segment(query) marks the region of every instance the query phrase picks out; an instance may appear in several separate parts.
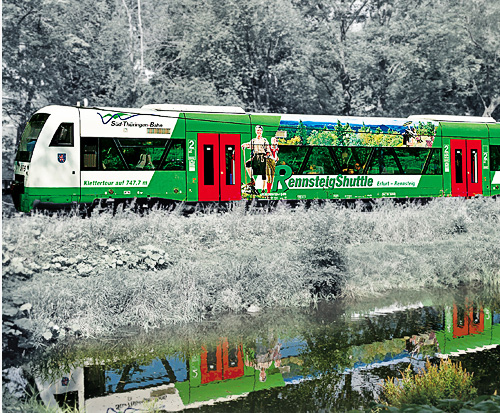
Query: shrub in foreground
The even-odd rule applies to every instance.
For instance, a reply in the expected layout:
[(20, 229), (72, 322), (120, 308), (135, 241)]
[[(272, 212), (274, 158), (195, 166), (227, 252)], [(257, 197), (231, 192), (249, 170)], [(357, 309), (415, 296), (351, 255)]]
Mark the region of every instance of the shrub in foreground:
[(473, 385), (473, 374), (468, 373), (460, 364), (453, 363), (449, 360), (441, 360), (439, 365), (432, 365), (428, 359), (426, 365), (426, 371), (416, 375), (412, 374), (411, 366), (408, 366), (401, 379), (388, 378), (383, 385), (383, 392), (382, 397), (383, 401), (392, 406), (399, 407), (410, 404), (421, 405), (429, 405), (438, 407), (447, 411), (458, 411), (462, 402), (470, 401), (476, 396), (477, 390)]
[(447, 411), (450, 411), (450, 406), (455, 405), (454, 410), (458, 410), (459, 413), (486, 412), (500, 412), (500, 396), (496, 395), (489, 396), (485, 395), (478, 397), (471, 401), (465, 402), (461, 402), (457, 400), (444, 400), (439, 403), (438, 407), (426, 405), (415, 405), (417, 404), (404, 405), (399, 408), (392, 406), (388, 406), (375, 403), (371, 406), (371, 413), (387, 411), (397, 413), (439, 413)]

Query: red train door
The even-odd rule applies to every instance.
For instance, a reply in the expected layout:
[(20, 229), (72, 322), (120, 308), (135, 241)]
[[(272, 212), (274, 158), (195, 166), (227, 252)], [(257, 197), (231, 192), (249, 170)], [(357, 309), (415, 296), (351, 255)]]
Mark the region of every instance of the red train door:
[(240, 139), (240, 135), (230, 134), (220, 134), (220, 201), (241, 200), (241, 167), (240, 160), (241, 156)]
[(467, 187), (468, 196), (473, 196), (478, 194), (482, 194), (482, 169), (481, 140), (468, 140), (467, 143), (467, 181), (468, 189)]
[(198, 191), (200, 201), (219, 201), (241, 200), (241, 162), (240, 135), (232, 134), (211, 134), (199, 133), (198, 139), (199, 178)]
[(198, 185), (198, 195), (200, 201), (212, 201), (219, 200), (220, 185), (219, 184), (219, 134), (198, 134), (198, 168), (199, 172)]
[(453, 139), (450, 141), (451, 151), (451, 162), (452, 196), (473, 196), (477, 194), (482, 194), (482, 175), (481, 152), (481, 140), (465, 140)]

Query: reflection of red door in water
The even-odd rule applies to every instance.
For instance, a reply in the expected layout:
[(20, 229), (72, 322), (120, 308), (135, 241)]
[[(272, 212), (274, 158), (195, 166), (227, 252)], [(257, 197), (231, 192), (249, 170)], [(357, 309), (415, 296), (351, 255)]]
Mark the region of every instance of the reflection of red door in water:
[(454, 338), (480, 333), (484, 331), (484, 313), (482, 309), (477, 307), (474, 307), (472, 303), (466, 302), (466, 305), (460, 309), (454, 304), (453, 319), (453, 338)]
[(241, 200), (241, 164), (240, 135), (232, 134), (214, 134), (200, 133), (198, 136), (198, 164), (199, 177), (198, 192), (200, 201), (219, 201)]
[(222, 343), (217, 346), (216, 350), (208, 350), (202, 346), (200, 371), (201, 373), (201, 384), (211, 383), (209, 382), (238, 378), (244, 375), (243, 349), (241, 343), (237, 346), (229, 346), (228, 340), (224, 339)]
[(477, 194), (482, 194), (482, 174), (481, 151), (481, 140), (468, 140), (450, 139), (451, 155), (451, 176), (452, 196), (473, 196)]
[(237, 346), (230, 346), (226, 339), (223, 344), (223, 358), (224, 368), (223, 375), (224, 379), (232, 379), (244, 376), (244, 370), (243, 351), (241, 343)]
[(202, 347), (200, 372), (201, 370), (201, 384), (203, 384), (219, 380), (222, 380), (222, 370), (223, 366), (222, 361), (222, 349), (220, 344), (215, 351), (213, 350), (208, 351), (206, 348)]

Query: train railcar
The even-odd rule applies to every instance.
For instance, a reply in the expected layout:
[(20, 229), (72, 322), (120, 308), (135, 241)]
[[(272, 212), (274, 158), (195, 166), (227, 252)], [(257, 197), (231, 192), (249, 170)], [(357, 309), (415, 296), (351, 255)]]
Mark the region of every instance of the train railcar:
[(49, 106), (41, 109), (32, 116), (22, 135), (15, 161), (15, 181), (11, 190), (16, 209), (26, 212), (36, 209), (94, 205), (103, 201), (110, 203), (137, 200), (196, 203), (236, 201), (246, 199), (286, 200), (398, 198), (493, 195), (500, 194), (500, 124), (491, 118), (425, 115), (402, 118), (351, 117), (246, 113), (242, 108), (157, 104), (138, 109)]

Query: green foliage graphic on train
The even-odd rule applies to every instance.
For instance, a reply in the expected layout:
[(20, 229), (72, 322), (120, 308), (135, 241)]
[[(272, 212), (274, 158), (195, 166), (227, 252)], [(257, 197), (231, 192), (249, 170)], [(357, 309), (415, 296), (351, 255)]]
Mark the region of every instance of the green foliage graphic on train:
[[(366, 175), (440, 175), (442, 170), (440, 149), (432, 149), (436, 135), (437, 127), (436, 122), (413, 121), (405, 119), (310, 116), (283, 115), (275, 136), (268, 141), (263, 135), (263, 128), (260, 124), (255, 127), (256, 137), (249, 142), (242, 145), (245, 162), (246, 176), (250, 181), (243, 184), (243, 196), (248, 198), (259, 197), (276, 199), (307, 198), (331, 198), (342, 197), (337, 189), (349, 189), (352, 197), (363, 196), (352, 192), (352, 190), (384, 188), (416, 188), (419, 184), (420, 176), (399, 177), (399, 179), (371, 177)], [(303, 193), (288, 196), (287, 191), (293, 188)], [(395, 196), (396, 192), (385, 191), (385, 195)], [(250, 155), (245, 153), (245, 149), (251, 149)]]
[(395, 119), (373, 118), (370, 124), (365, 123), (371, 118), (363, 118), (347, 117), (342, 120), (334, 119), (327, 121), (318, 121), (286, 120), (280, 123), (279, 144), (296, 145), (353, 146), (366, 146), (371, 147), (375, 146), (408, 147), (432, 147), (438, 126), (433, 122), (414, 122)]

